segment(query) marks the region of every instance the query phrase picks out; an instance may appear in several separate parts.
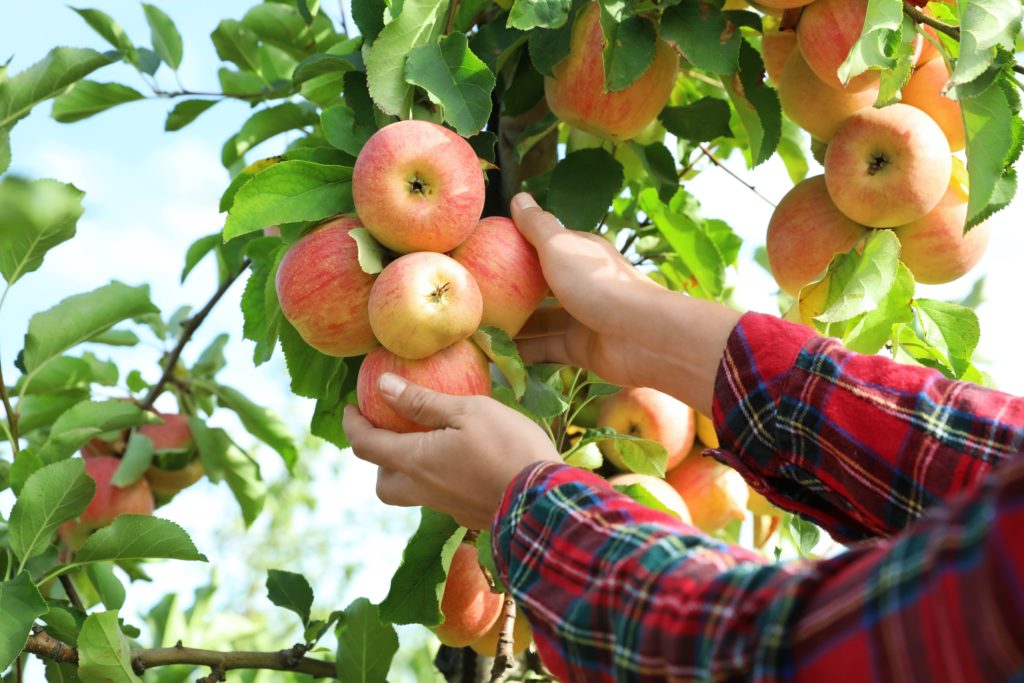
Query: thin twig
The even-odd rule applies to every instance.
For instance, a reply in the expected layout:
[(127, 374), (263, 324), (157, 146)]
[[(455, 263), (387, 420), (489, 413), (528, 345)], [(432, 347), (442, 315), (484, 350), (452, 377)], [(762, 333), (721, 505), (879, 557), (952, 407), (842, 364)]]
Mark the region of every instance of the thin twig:
[(774, 208), (776, 204), (757, 190), (756, 187), (744, 180), (724, 164), (709, 150), (703, 145), (698, 145), (700, 151), (715, 165), (746, 187), (756, 195)]
[(13, 452), (16, 457), (19, 451), (19, 443), (18, 420), (17, 415), (12, 407), (2, 372), (2, 366), (0, 366), (0, 397), (7, 416), (11, 442)]
[(501, 617), (501, 628), (499, 634), (496, 653), (492, 667), (489, 683), (501, 683), (507, 670), (513, 666), (514, 656), (514, 629), (517, 609), (515, 601), (511, 594), (506, 592)]
[(230, 93), (206, 91), (194, 91), (186, 89), (182, 89), (177, 91), (167, 91), (156, 88), (152, 88), (153, 94), (157, 97), (171, 99), (181, 97), (210, 97), (234, 99), (248, 101), (265, 97), (271, 94), (270, 92), (246, 93)]
[(452, 0), (452, 1), (448, 17), (446, 23), (445, 34), (449, 34), (452, 32), (459, 5), (461, 0)]
[(250, 261), (246, 258), (238, 271), (227, 277), (204, 307), (195, 315), (185, 322), (181, 334), (175, 347), (167, 357), (163, 373), (159, 380), (151, 389), (142, 402), (140, 407), (145, 410), (151, 409), (155, 401), (162, 391), (164, 386), (170, 379), (185, 346), (216, 304), (240, 275), (249, 267)]
[(58, 578), (69, 600), (73, 606), (80, 610), (84, 611), (85, 609), (84, 605), (70, 577), (70, 576), (63, 574)]
[(637, 238), (637, 234), (634, 230), (627, 238), (620, 251), (621, 254), (625, 255), (633, 244)]

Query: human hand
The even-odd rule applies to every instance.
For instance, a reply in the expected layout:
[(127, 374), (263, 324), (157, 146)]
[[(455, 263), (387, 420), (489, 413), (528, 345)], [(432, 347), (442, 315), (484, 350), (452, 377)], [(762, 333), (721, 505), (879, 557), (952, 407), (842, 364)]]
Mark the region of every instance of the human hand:
[(386, 373), (379, 379), (381, 395), (399, 414), (434, 429), (428, 432), (398, 433), (375, 428), (353, 405), (345, 409), (343, 425), (356, 456), (378, 465), (377, 494), (384, 503), (402, 506), (422, 505), (451, 515), (461, 524), (472, 529), (488, 529), (506, 488), (525, 467), (542, 460), (561, 462), (561, 458), (543, 430), (526, 417), (490, 398), (481, 396), (454, 396), (435, 392), (409, 382), (394, 374)]

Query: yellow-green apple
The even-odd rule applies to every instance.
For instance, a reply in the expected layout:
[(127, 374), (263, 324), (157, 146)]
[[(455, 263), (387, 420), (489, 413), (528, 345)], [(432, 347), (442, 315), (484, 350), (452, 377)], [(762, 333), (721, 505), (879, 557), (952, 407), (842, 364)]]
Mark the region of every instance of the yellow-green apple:
[(775, 516), (784, 514), (784, 512), (770, 502), (760, 493), (752, 488), (748, 487), (748, 496), (747, 509), (757, 515), (768, 515)]
[(414, 383), (439, 392), (455, 395), (491, 395), (491, 384), (488, 361), (481, 350), (469, 340), (462, 340), (424, 359), (418, 360), (403, 359), (384, 348), (375, 349), (368, 354), (361, 365), (357, 379), (357, 394), (359, 410), (376, 427), (398, 432), (430, 431), (430, 429), (398, 414), (384, 401), (380, 394), (378, 384), (379, 377), (386, 372), (394, 373)]
[(536, 250), (523, 236), (511, 220), (501, 217), (489, 217), (479, 221), (473, 233), (450, 255), (470, 272), (478, 285), (483, 299), (483, 312), (481, 324), (497, 326), (512, 336), (516, 335), (547, 293), (548, 289)]
[(952, 169), (950, 147), (942, 130), (925, 112), (905, 104), (894, 104), (881, 109), (867, 108), (853, 114), (839, 127), (825, 154), (824, 173), (829, 194), (837, 207), (851, 219), (868, 227), (883, 228), (899, 226), (916, 220), (936, 206), (948, 188)]
[(621, 473), (608, 478), (609, 484), (616, 486), (626, 486), (637, 484), (642, 486), (659, 502), (677, 515), (685, 524), (692, 524), (693, 522), (685, 502), (676, 490), (664, 480), (650, 475), (635, 473)]
[(376, 337), (386, 349), (403, 358), (414, 360), (425, 358), (469, 336), (479, 327), (483, 310), (483, 301), (476, 281), (469, 271), (453, 258), (436, 252), (417, 252), (402, 256), (386, 266), (376, 279), (371, 290), (368, 305), (370, 325)]
[(345, 216), (333, 219), (303, 237), (290, 248), (281, 261), (276, 277), (276, 290), (283, 314), (309, 345), (328, 355), (342, 357), (362, 355), (378, 345), (370, 326), (367, 306), (374, 276), (364, 272), (359, 263), (357, 242), (348, 233), (363, 226), (357, 218)]
[(926, 284), (939, 284), (952, 281), (964, 275), (978, 263), (986, 250), (989, 239), (989, 226), (985, 222), (973, 228), (964, 236), (963, 230), (967, 214), (968, 190), (966, 170), (958, 158), (954, 160), (954, 170), (949, 187), (937, 206), (920, 219), (893, 230), (901, 242), (901, 259), (914, 275), (916, 281)]
[(902, 91), (902, 102), (919, 109), (926, 113), (939, 125), (946, 137), (951, 151), (959, 151), (965, 148), (965, 135), (962, 112), (959, 102), (943, 95), (942, 90), (951, 75), (943, 59), (934, 59), (917, 68)]
[(485, 194), (484, 175), (477, 155), (465, 139), (443, 126), (428, 121), (406, 120), (391, 124), (374, 133), (361, 149), (353, 169), (352, 190), (356, 212), (367, 229), (381, 244), (398, 253), (421, 251), (448, 252), (456, 247), (471, 233), (482, 213)]
[[(691, 407), (669, 395), (651, 388), (639, 387), (623, 389), (605, 400), (598, 417), (598, 426), (613, 428), (617, 433), (651, 440), (661, 444), (667, 452), (666, 471), (673, 470), (688, 454), (695, 440), (695, 413)], [(628, 469), (615, 448), (616, 442), (609, 440), (600, 442), (601, 450), (605, 457), (622, 471)]]
[(778, 91), (783, 112), (795, 123), (809, 132), (812, 137), (823, 142), (830, 141), (840, 124), (850, 115), (866, 107), (872, 106), (878, 94), (878, 85), (873, 85), (859, 91), (844, 90), (832, 88), (821, 81), (808, 66), (799, 50), (795, 49), (789, 53), (778, 80)]
[(173, 495), (198, 481), (205, 473), (204, 466), (198, 458), (187, 416), (179, 414), (156, 413), (164, 421), (160, 424), (144, 425), (137, 430), (139, 434), (147, 437), (152, 443), (155, 456), (165, 456), (155, 460), (167, 460), (166, 469), (163, 462), (155, 462), (146, 471), (144, 475), (154, 493), (165, 495)]
[[(512, 636), (512, 653), (516, 656), (523, 653), (529, 646), (533, 638), (533, 634), (528, 620), (521, 608), (517, 607)], [(480, 656), (492, 657), (496, 655), (503, 620), (499, 615), (499, 618), (487, 633), (477, 641), (471, 643), (470, 647)]]
[(732, 521), (744, 519), (749, 495), (747, 485), (739, 473), (709, 457), (703, 457), (700, 452), (701, 448), (697, 446), (694, 453), (685, 459), (682, 465), (667, 475), (666, 480), (680, 495), (686, 503), (695, 526), (707, 533), (712, 533), (722, 528)]
[(836, 72), (845, 60), (854, 44), (860, 35), (865, 21), (868, 0), (816, 0), (803, 10), (797, 28), (799, 47), (808, 65), (821, 81), (833, 88), (855, 91), (871, 87), (879, 82), (879, 71), (868, 71), (853, 78), (844, 86)]
[(73, 549), (79, 549), (93, 532), (112, 523), (121, 514), (133, 514), (152, 515), (154, 508), (153, 496), (146, 479), (140, 479), (124, 488), (114, 486), (111, 481), (121, 462), (120, 459), (109, 456), (95, 456), (85, 460), (85, 473), (94, 480), (96, 487), (95, 493), (84, 512), (76, 519), (64, 523), (59, 529), (59, 535), (66, 544)]
[(451, 647), (465, 647), (482, 638), (492, 627), (500, 615), (503, 601), (501, 595), (491, 591), (489, 583), (480, 566), (476, 547), (463, 543), (455, 551), (449, 569), (440, 607), (445, 622), (434, 628), (434, 632), (442, 643)]
[(823, 176), (814, 176), (801, 182), (791, 189), (779, 203), (769, 222), (766, 238), (766, 249), (771, 271), (781, 289), (794, 297), (802, 287), (822, 274), (835, 254), (847, 251), (866, 234), (866, 229), (847, 217), (836, 206), (829, 196)]
[(779, 84), (783, 68), (789, 56), (795, 49), (797, 45), (797, 35), (794, 29), (780, 30), (778, 21), (771, 17), (766, 17), (762, 22), (764, 27), (762, 42), (762, 51), (765, 68), (768, 77), (773, 83)]
[(600, 10), (597, 2), (591, 2), (580, 11), (573, 26), (569, 55), (553, 68), (553, 77), (545, 77), (545, 94), (549, 108), (562, 120), (572, 126), (615, 141), (630, 139), (640, 133), (658, 114), (667, 102), (675, 82), (678, 66), (678, 56), (671, 46), (661, 39), (657, 40), (653, 60), (646, 70), (634, 83), (619, 91), (608, 91), (604, 71), (604, 39), (600, 22)]
[(701, 444), (708, 448), (716, 449), (720, 446), (718, 437), (712, 420), (708, 417), (697, 411), (696, 418), (696, 435)]

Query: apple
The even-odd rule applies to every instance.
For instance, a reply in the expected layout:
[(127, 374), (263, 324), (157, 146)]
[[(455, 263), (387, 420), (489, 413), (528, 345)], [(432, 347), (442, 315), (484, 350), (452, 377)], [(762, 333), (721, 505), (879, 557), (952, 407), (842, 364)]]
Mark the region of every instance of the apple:
[(815, 176), (800, 182), (785, 195), (773, 213), (767, 229), (766, 248), (771, 271), (781, 290), (795, 297), (801, 288), (824, 273), (833, 256), (850, 250), (866, 233), (866, 229), (844, 215), (835, 205), (830, 197), (823, 176)]
[[(673, 470), (688, 454), (695, 440), (695, 414), (692, 408), (671, 396), (650, 388), (641, 387), (623, 389), (605, 400), (598, 417), (598, 427), (610, 427), (620, 434), (638, 437), (659, 442), (667, 451), (666, 471)], [(628, 469), (615, 449), (615, 441), (600, 441), (601, 451), (608, 460), (621, 470)]]
[[(528, 648), (533, 638), (533, 634), (528, 620), (521, 608), (517, 607), (512, 636), (512, 652), (515, 657), (521, 654)], [(497, 651), (498, 642), (504, 619), (499, 616), (495, 623), (487, 633), (478, 640), (469, 645), (479, 656), (494, 657)]]
[(759, 4), (765, 7), (775, 9), (791, 9), (806, 6), (815, 0), (759, 0)]
[(627, 486), (635, 484), (641, 485), (656, 499), (667, 508), (677, 514), (682, 521), (687, 524), (692, 524), (693, 522), (685, 502), (676, 490), (663, 479), (648, 475), (637, 473), (624, 473), (611, 476), (607, 481), (613, 486)]
[(809, 67), (821, 80), (832, 88), (858, 91), (877, 85), (879, 81), (879, 71), (868, 71), (853, 78), (844, 87), (836, 73), (860, 35), (866, 16), (868, 0), (816, 0), (803, 10), (797, 28), (799, 48)]
[(708, 417), (697, 411), (696, 416), (696, 434), (701, 444), (708, 448), (716, 449), (720, 447), (719, 440), (712, 420)]
[(797, 46), (797, 35), (795, 30), (779, 30), (779, 22), (767, 16), (763, 21), (764, 28), (762, 42), (762, 51), (765, 68), (768, 78), (774, 83), (779, 84), (783, 68), (788, 58)]
[(119, 430), (119, 431), (104, 435), (111, 437), (106, 439), (98, 437), (91, 440), (82, 447), (80, 451), (82, 457), (87, 458), (106, 456), (121, 457), (126, 447), (129, 430)]
[(938, 125), (946, 136), (951, 151), (959, 151), (965, 148), (965, 135), (962, 111), (958, 102), (949, 98), (942, 94), (943, 88), (951, 75), (943, 59), (934, 59), (917, 68), (902, 91), (902, 102), (921, 110), (930, 116)]
[(874, 104), (878, 93), (878, 85), (871, 86), (859, 91), (835, 89), (822, 82), (809, 67), (798, 49), (790, 51), (778, 78), (778, 91), (782, 110), (792, 121), (809, 132), (812, 137), (823, 142), (830, 141), (840, 124), (850, 115)]
[(455, 551), (448, 572), (440, 607), (445, 621), (433, 630), (442, 643), (451, 647), (465, 647), (481, 639), (491, 628), (500, 616), (503, 600), (501, 595), (491, 591), (489, 583), (479, 564), (477, 547), (463, 543)]
[(135, 514), (152, 515), (154, 508), (154, 499), (149, 485), (145, 479), (140, 479), (124, 488), (114, 486), (111, 481), (121, 462), (118, 458), (107, 456), (95, 456), (85, 460), (85, 472), (96, 483), (96, 491), (86, 509), (77, 519), (66, 522), (59, 528), (59, 535), (68, 546), (75, 550), (79, 550), (93, 532), (112, 523), (121, 514)]
[(686, 503), (695, 526), (707, 533), (714, 533), (732, 521), (744, 519), (749, 495), (747, 485), (739, 473), (709, 457), (702, 457), (700, 447), (696, 447), (691, 455), (685, 459), (681, 465), (667, 475), (666, 480), (680, 495)]
[(154, 493), (167, 496), (173, 495), (198, 481), (205, 473), (202, 462), (198, 459), (187, 416), (176, 414), (156, 413), (163, 420), (162, 424), (144, 425), (138, 429), (138, 433), (149, 438), (153, 445), (154, 454), (165, 454), (174, 456), (174, 460), (181, 460), (183, 464), (179, 467), (163, 468), (155, 463), (148, 468), (144, 475)]
[(544, 84), (547, 103), (552, 112), (569, 125), (614, 141), (628, 140), (643, 131), (657, 116), (668, 101), (678, 71), (678, 56), (671, 46), (661, 39), (657, 40), (653, 60), (646, 70), (634, 83), (619, 91), (607, 91), (604, 68), (604, 39), (600, 21), (600, 10), (597, 2), (591, 2), (580, 11), (573, 25), (569, 55), (553, 68), (553, 77), (545, 77)]
[(480, 221), (471, 235), (450, 255), (470, 272), (479, 286), (483, 301), (483, 312), (481, 324), (499, 327), (511, 336), (515, 336), (546, 295), (548, 288), (536, 249), (523, 237), (511, 219), (500, 217), (488, 217)]
[(359, 264), (357, 243), (348, 233), (363, 226), (355, 217), (342, 216), (329, 221), (301, 238), (285, 254), (276, 275), (276, 290), (283, 314), (309, 345), (328, 355), (340, 357), (359, 356), (378, 346), (369, 322), (367, 306), (374, 277), (364, 272)]
[[(941, 54), (932, 41), (926, 37), (922, 37), (922, 48), (917, 60), (915, 66), (919, 67), (934, 59), (941, 57)], [(927, 25), (920, 25), (924, 32), (934, 41), (939, 42), (938, 35), (932, 27)]]
[(371, 330), (386, 349), (403, 358), (415, 360), (425, 358), (469, 336), (479, 327), (484, 304), (477, 282), (466, 268), (449, 256), (433, 252), (417, 252), (402, 256), (391, 263), (379, 274), (371, 290), (368, 305)]
[(488, 360), (481, 350), (469, 340), (462, 340), (424, 359), (418, 360), (403, 359), (384, 348), (375, 349), (368, 354), (361, 365), (357, 379), (357, 396), (359, 409), (363, 416), (378, 428), (399, 432), (430, 431), (429, 428), (397, 414), (381, 397), (378, 386), (378, 379), (385, 372), (394, 373), (414, 383), (439, 392), (456, 395), (491, 395), (491, 384)]
[(353, 167), (352, 192), (357, 215), (372, 235), (384, 246), (399, 253), (422, 251), (447, 252), (455, 248), (471, 233), (482, 213), (485, 196), (484, 175), (477, 155), (465, 139), (445, 127), (428, 121), (406, 120), (388, 125), (372, 135), (360, 152)]
[(917, 221), (893, 229), (901, 244), (901, 260), (912, 272), (916, 281), (926, 284), (940, 284), (953, 281), (967, 273), (979, 262), (987, 247), (989, 239), (989, 225), (985, 222), (973, 228), (965, 235), (963, 231), (967, 214), (968, 192), (966, 170), (960, 160), (956, 159), (950, 184), (945, 194), (936, 207)]
[(839, 127), (825, 154), (824, 173), (829, 194), (837, 207), (851, 219), (869, 227), (882, 228), (893, 227), (916, 221), (936, 206), (945, 193), (950, 181), (952, 166), (950, 147), (942, 130), (925, 112), (905, 104), (894, 104), (880, 109), (863, 109), (853, 114)]
[(785, 512), (770, 502), (759, 492), (748, 486), (748, 496), (747, 509), (757, 515), (780, 516)]

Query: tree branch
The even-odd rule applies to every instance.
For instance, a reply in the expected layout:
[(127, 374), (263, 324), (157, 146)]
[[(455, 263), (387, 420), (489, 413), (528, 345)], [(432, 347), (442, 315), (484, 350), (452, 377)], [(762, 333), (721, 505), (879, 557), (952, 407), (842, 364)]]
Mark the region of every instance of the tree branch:
[(84, 605), (70, 577), (66, 574), (60, 575), (59, 580), (64, 590), (66, 595), (73, 606), (80, 610), (84, 611), (85, 609)]
[[(961, 33), (960, 28), (946, 23), (930, 15), (906, 0), (904, 0), (903, 7), (903, 12), (917, 23), (926, 25), (959, 41)], [(1012, 68), (1014, 72), (1024, 74), (1024, 67), (1015, 63)]]
[(507, 670), (513, 666), (514, 658), (514, 629), (517, 607), (514, 599), (511, 594), (505, 593), (503, 608), (500, 618), (501, 624), (496, 652), (490, 675), (489, 683), (501, 683)]
[(724, 164), (704, 145), (698, 145), (699, 148), (703, 155), (707, 157), (714, 165), (720, 168), (772, 207), (776, 207), (776, 204), (757, 190), (756, 187), (744, 180)]
[[(304, 656), (305, 645), (299, 644), (289, 649), (272, 652), (241, 651), (225, 652), (184, 647), (180, 643), (174, 647), (133, 650), (130, 656), (133, 668), (140, 674), (149, 669), (171, 665), (189, 665), (209, 667), (217, 674), (236, 669), (257, 669), (303, 673), (318, 678), (336, 678), (336, 668), (334, 663)], [(29, 638), (25, 651), (42, 658), (70, 664), (78, 664), (79, 658), (77, 649), (54, 638), (39, 628)], [(217, 677), (209, 680), (224, 680)]]
[(181, 334), (175, 347), (167, 357), (163, 373), (158, 381), (150, 390), (142, 402), (140, 407), (145, 410), (150, 409), (170, 378), (185, 346), (216, 304), (240, 275), (248, 268), (250, 262), (247, 258), (236, 273), (227, 277), (204, 307), (199, 312), (184, 323)]
[(18, 428), (18, 420), (17, 415), (13, 409), (11, 404), (6, 385), (3, 378), (2, 369), (0, 365), (0, 399), (2, 399), (3, 406), (6, 412), (13, 454), (17, 456), (19, 449), (18, 441), (19, 437)]

